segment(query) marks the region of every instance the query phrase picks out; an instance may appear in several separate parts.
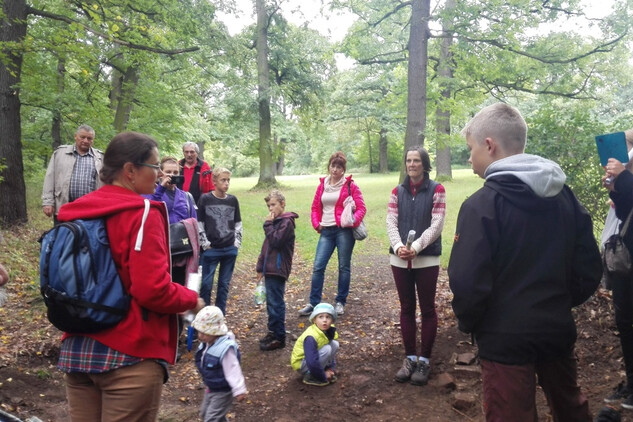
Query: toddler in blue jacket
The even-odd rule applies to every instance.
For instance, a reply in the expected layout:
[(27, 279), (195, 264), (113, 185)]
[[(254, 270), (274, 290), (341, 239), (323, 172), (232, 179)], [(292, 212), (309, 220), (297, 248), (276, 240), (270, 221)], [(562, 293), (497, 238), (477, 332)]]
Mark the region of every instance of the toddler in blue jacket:
[(239, 401), (243, 400), (248, 393), (240, 365), (240, 352), (233, 333), (228, 331), (222, 311), (217, 306), (207, 306), (198, 312), (192, 324), (198, 333), (198, 338), (201, 342), (195, 357), (195, 364), (203, 379), (206, 389), (201, 409), (201, 416), (204, 422), (219, 421), (224, 421), (231, 406), (234, 397)]

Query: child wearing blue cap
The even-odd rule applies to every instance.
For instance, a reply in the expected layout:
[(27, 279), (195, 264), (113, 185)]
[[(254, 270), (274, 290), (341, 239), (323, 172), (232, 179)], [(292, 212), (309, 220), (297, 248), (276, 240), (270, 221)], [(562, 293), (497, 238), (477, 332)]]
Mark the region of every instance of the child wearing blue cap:
[(314, 307), (309, 319), (312, 324), (302, 333), (295, 343), (291, 356), (291, 366), (303, 376), (303, 383), (316, 386), (325, 386), (336, 381), (336, 355), (339, 349), (338, 334), (333, 323), (337, 319), (337, 314), (333, 306), (327, 303), (320, 303)]

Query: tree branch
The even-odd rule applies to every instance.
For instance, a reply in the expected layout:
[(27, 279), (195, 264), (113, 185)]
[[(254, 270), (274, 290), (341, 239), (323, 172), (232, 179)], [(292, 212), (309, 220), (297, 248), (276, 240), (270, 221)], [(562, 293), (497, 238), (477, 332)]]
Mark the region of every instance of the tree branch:
[(368, 22), (368, 25), (374, 27), (378, 25), (383, 21), (395, 14), (400, 10), (411, 5), (411, 1), (406, 1), (401, 3), (400, 3), (393, 9), (374, 22)]
[(68, 24), (77, 24), (83, 27), (88, 32), (111, 42), (133, 49), (147, 51), (159, 54), (171, 55), (175, 55), (189, 52), (198, 51), (200, 47), (190, 47), (179, 49), (168, 50), (134, 43), (117, 38), (103, 32), (96, 30), (81, 22), (62, 15), (52, 13), (36, 9), (30, 6), (27, 6), (27, 13), (30, 14), (64, 22)]
[(596, 96), (586, 95), (581, 95), (585, 90), (593, 72), (591, 72), (587, 75), (586, 75), (581, 87), (572, 92), (568, 92), (549, 90), (548, 88), (542, 89), (531, 89), (523, 86), (517, 82), (511, 83), (495, 80), (489, 81), (482, 78), (482, 82), (491, 95), (495, 96), (493, 91), (496, 89), (500, 90), (504, 89), (529, 93), (534, 94), (541, 94), (573, 99), (596, 99)]
[(404, 56), (398, 57), (391, 59), (388, 58), (384, 59), (380, 59), (380, 57), (390, 56), (404, 53), (408, 50), (405, 48), (397, 51), (393, 51), (376, 55), (372, 57), (358, 60), (359, 64), (367, 65), (368, 64), (387, 64), (398, 63), (403, 62), (408, 60), (408, 58)]
[(605, 43), (601, 44), (590, 50), (580, 55), (565, 59), (546, 59), (504, 44), (495, 39), (481, 39), (471, 38), (457, 33), (456, 38), (473, 43), (481, 43), (488, 44), (513, 53), (521, 55), (546, 64), (568, 64), (579, 60), (593, 54), (600, 53), (609, 52), (613, 49), (615, 44), (622, 40), (627, 35), (628, 31), (626, 31), (616, 38)]

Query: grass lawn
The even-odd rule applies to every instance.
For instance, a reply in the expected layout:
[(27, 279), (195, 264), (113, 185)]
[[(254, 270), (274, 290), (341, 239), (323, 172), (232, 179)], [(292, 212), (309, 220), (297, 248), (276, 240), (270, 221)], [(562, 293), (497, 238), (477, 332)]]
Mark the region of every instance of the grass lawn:
[[(398, 173), (385, 174), (364, 174), (354, 175), (354, 179), (361, 189), (368, 211), (365, 220), (370, 235), (366, 240), (356, 243), (354, 254), (358, 256), (380, 252), (388, 253), (389, 244), (386, 232), (386, 207), (391, 191), (398, 183)], [(298, 252), (305, 261), (312, 262), (319, 235), (313, 230), (310, 220), (310, 209), (318, 181), (318, 176), (310, 175), (308, 176), (282, 176), (277, 178), (286, 197), (286, 210), (299, 214), (296, 231)], [(244, 241), (241, 260), (256, 260), (263, 238), (262, 225), (267, 212), (264, 200), (265, 192), (254, 192), (250, 190), (257, 182), (257, 178), (237, 178), (231, 180), (230, 192), (239, 198), (244, 228)], [(446, 266), (449, 259), (457, 216), (463, 200), (483, 185), (483, 180), (473, 174), (471, 169), (453, 170), (453, 182), (443, 183), (447, 193), (447, 213), (442, 237), (443, 245), (442, 266)]]

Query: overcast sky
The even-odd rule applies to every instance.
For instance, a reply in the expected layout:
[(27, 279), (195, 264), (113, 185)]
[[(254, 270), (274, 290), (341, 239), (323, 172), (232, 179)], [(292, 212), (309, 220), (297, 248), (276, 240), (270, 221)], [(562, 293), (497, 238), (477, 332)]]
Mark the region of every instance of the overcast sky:
[[(353, 23), (354, 17), (351, 13), (341, 14), (339, 13), (335, 14), (329, 11), (328, 7), (321, 4), (329, 1), (311, 0), (282, 0), (281, 7), (283, 16), (291, 22), (298, 26), (308, 22), (309, 27), (318, 31), (323, 35), (328, 37), (333, 41), (341, 41), (350, 25)], [(238, 7), (241, 11), (239, 16), (233, 16), (218, 12), (218, 18), (226, 24), (231, 35), (238, 33), (246, 26), (255, 23), (256, 19), (254, 13), (254, 0), (235, 0)]]

